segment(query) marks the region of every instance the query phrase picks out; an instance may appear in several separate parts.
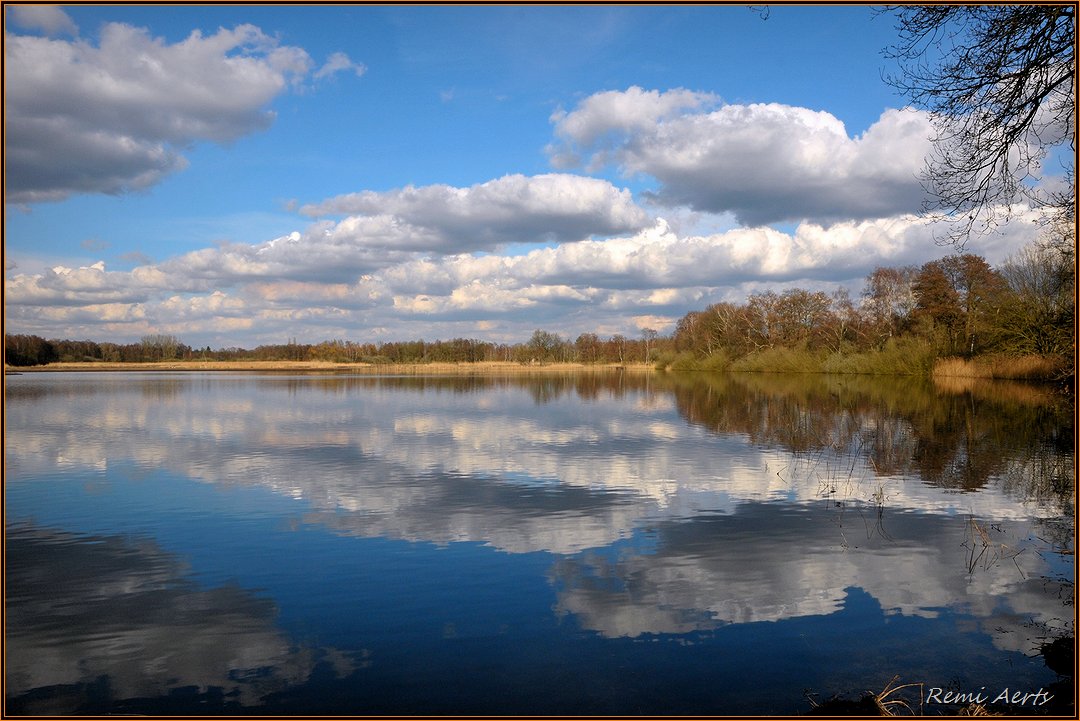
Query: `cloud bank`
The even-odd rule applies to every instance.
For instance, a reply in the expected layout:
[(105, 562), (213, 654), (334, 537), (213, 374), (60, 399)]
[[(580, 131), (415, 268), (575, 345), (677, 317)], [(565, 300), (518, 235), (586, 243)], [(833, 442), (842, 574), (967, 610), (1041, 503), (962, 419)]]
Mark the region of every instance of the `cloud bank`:
[(312, 216), (347, 213), (357, 215), (337, 225), (352, 227), (363, 242), (413, 250), (436, 250), (442, 252), (489, 250), (503, 244), (578, 241), (593, 235), (610, 235), (638, 230), (649, 224), (649, 215), (636, 204), (628, 190), (616, 188), (606, 181), (577, 175), (547, 174), (529, 177), (515, 174), (465, 188), (444, 185), (412, 186), (386, 192), (367, 191), (338, 196), (319, 203), (302, 206), (300, 213)]
[[(367, 195), (332, 206), (403, 213), (316, 220), (301, 230), (258, 244), (231, 243), (178, 255), (159, 264), (110, 271), (103, 260), (80, 267), (11, 268), (5, 283), (8, 318), (15, 328), (51, 337), (137, 338), (149, 332), (171, 332), (200, 345), (275, 342), (286, 336), (314, 342), (333, 337), (375, 339), (474, 337), (521, 342), (534, 328), (546, 326), (572, 338), (582, 332), (634, 334), (645, 325), (667, 331), (686, 312), (720, 300), (744, 301), (750, 291), (793, 286), (829, 290), (845, 284), (857, 293), (873, 268), (926, 262), (930, 248), (942, 257), (947, 251), (934, 245), (934, 227), (915, 215), (821, 225), (804, 221), (790, 233), (762, 226), (705, 234), (679, 233), (661, 217), (638, 230), (609, 237), (611, 213), (624, 213), (635, 224), (643, 218), (611, 185), (597, 197), (610, 199), (573, 219), (577, 240), (527, 250), (494, 244), (507, 238), (540, 239), (524, 229), (546, 227), (542, 211), (531, 216), (522, 203), (513, 214), (477, 201), (468, 188), (454, 196), (465, 199), (452, 214), (445, 186)], [(1034, 223), (1015, 223), (996, 243), (981, 250), (994, 264), (1038, 233)], [(461, 234), (464, 210), (493, 217), (491, 234), (480, 239)], [(435, 198), (425, 209), (417, 198)]]
[[(276, 96), (303, 82), (315, 63), (303, 48), (285, 45), (253, 25), (241, 25), (206, 35), (197, 30), (180, 42), (170, 44), (143, 29), (120, 23), (104, 25), (97, 45), (83, 39), (69, 40), (9, 33), (5, 34), (6, 202), (27, 203), (62, 200), (76, 193), (117, 194), (147, 189), (188, 164), (182, 152), (198, 141), (225, 143), (268, 127), (275, 117), (268, 106)], [(21, 8), (13, 17), (20, 26), (52, 33), (75, 32), (74, 23), (57, 8)], [(363, 69), (338, 52), (315, 75), (316, 79), (347, 69)]]

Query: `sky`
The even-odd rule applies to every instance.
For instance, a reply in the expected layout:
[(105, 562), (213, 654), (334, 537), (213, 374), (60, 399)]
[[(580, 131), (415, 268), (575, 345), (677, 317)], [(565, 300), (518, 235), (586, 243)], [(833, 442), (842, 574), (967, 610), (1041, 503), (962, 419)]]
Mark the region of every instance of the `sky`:
[[(771, 6), (766, 13), (744, 6), (487, 6), (5, 5), (5, 27), (5, 332), (130, 343), (148, 334), (171, 334), (192, 347), (225, 347), (341, 339), (363, 342), (466, 337), (514, 344), (541, 327), (571, 340), (584, 332), (638, 336), (648, 327), (669, 334), (680, 316), (719, 301), (743, 302), (751, 293), (795, 287), (857, 294), (875, 267), (921, 264), (956, 251), (935, 241), (942, 231), (920, 214), (925, 194), (918, 177), (930, 146), (929, 116), (906, 105), (882, 77), (894, 69), (881, 52), (897, 39), (893, 18), (863, 6)], [(1036, 237), (1037, 227), (1025, 214), (967, 248), (997, 265)]]

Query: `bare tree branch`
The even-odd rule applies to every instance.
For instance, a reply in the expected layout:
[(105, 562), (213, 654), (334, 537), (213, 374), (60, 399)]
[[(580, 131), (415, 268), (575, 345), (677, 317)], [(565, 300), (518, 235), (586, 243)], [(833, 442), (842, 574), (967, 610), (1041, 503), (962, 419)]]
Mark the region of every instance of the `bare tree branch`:
[[(971, 235), (992, 231), (1019, 203), (1044, 208), (1049, 216), (1075, 217), (1075, 5), (1059, 4), (891, 6), (884, 10), (895, 15), (899, 41), (884, 54), (899, 63), (899, 73), (884, 78), (917, 106), (930, 112), (936, 133), (933, 150), (922, 179), (932, 198), (924, 210), (957, 222), (945, 241), (961, 247)], [(1074, 151), (1061, 161), (1067, 189), (1051, 191), (1037, 184), (1043, 176), (1043, 164), (1051, 148), (1067, 146)]]

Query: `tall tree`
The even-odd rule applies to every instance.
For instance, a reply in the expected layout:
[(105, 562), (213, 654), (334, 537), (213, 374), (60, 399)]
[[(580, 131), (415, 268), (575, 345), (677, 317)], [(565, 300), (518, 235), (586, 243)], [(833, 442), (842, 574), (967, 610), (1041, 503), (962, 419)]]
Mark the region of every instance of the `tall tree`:
[(862, 308), (867, 317), (869, 328), (874, 344), (880, 347), (890, 338), (899, 335), (907, 329), (916, 301), (913, 285), (918, 269), (914, 266), (902, 267), (877, 267), (868, 277), (863, 292)]
[(944, 258), (938, 262), (945, 272), (958, 296), (962, 314), (965, 352), (971, 354), (987, 350), (994, 342), (998, 324), (998, 317), (1008, 286), (1004, 278), (981, 257), (973, 254), (963, 254)]
[(557, 360), (556, 355), (563, 343), (562, 339), (558, 334), (540, 329), (536, 329), (527, 344), (527, 348), (531, 355), (530, 360), (543, 361)]
[(940, 261), (932, 261), (923, 265), (914, 280), (913, 288), (916, 299), (916, 305), (912, 314), (921, 334), (934, 340), (940, 349), (950, 353), (962, 350), (963, 313), (959, 296)]
[[(1010, 256), (1000, 271), (1014, 293), (1005, 308), (1002, 329), (1003, 339), (1008, 350), (1016, 352), (1060, 355), (1065, 359), (1068, 370), (1072, 370), (1075, 348), (1075, 254), (1060, 251), (1064, 244), (1045, 238)], [(1075, 249), (1075, 227), (1064, 230), (1071, 238), (1068, 244)]]
[(658, 330), (651, 328), (644, 328), (641, 330), (644, 347), (644, 356), (643, 361), (647, 363), (650, 359), (651, 347), (657, 338), (658, 336)]
[(931, 113), (936, 135), (923, 180), (934, 199), (928, 208), (960, 220), (947, 240), (962, 246), (972, 232), (986, 232), (999, 222), (999, 208), (1010, 209), (1023, 200), (1053, 209), (1053, 214), (1075, 218), (1073, 153), (1063, 153), (1061, 158), (1067, 189), (1053, 193), (1036, 183), (1050, 148), (1067, 145), (1075, 152), (1075, 3), (1014, 5), (907, 5), (888, 8), (896, 16), (899, 42), (886, 50), (886, 55), (899, 61), (900, 73), (886, 78), (914, 104)]
[(937, 339), (943, 351), (970, 355), (990, 349), (997, 340), (1001, 311), (1009, 289), (1005, 279), (977, 255), (964, 254), (951, 256), (924, 264), (915, 279), (913, 288), (917, 302), (913, 315), (914, 319), (923, 325), (922, 331)]
[(150, 334), (142, 337), (140, 344), (143, 350), (144, 360), (154, 361), (159, 360), (169, 360), (176, 357), (182, 345), (176, 336), (164, 334)]

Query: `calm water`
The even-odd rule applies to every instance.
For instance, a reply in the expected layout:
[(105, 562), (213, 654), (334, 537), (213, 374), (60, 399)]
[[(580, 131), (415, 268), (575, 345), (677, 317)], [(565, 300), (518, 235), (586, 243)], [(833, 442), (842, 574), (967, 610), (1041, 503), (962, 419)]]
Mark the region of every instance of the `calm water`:
[(6, 684), (8, 713), (507, 714), (795, 714), (811, 708), (804, 695), (880, 690), (892, 679), (961, 691), (1068, 687), (1039, 652), (1044, 643), (1073, 632), (1073, 408), (1061, 400), (1021, 385), (944, 389), (909, 381), (819, 377), (595, 374), (498, 378), (82, 373), (9, 376), (6, 381)]

